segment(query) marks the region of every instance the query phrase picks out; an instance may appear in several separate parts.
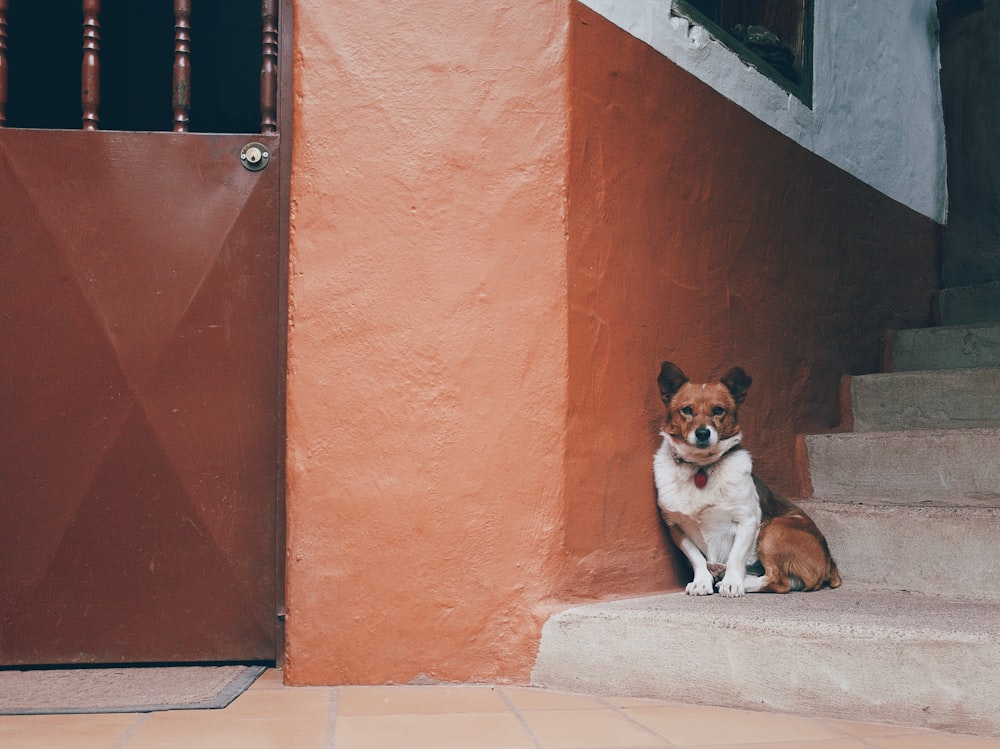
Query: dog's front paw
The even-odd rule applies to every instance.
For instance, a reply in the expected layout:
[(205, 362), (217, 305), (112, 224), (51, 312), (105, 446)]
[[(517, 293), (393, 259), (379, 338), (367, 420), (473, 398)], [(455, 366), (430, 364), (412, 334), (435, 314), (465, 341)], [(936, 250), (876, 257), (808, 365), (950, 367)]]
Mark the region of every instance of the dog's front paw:
[(724, 577), (718, 584), (718, 590), (720, 595), (724, 597), (741, 597), (745, 595), (745, 589), (743, 580), (730, 577)]
[(710, 595), (713, 593), (711, 581), (707, 583), (698, 581), (693, 581), (686, 586), (686, 591), (687, 595), (698, 596), (703, 596)]

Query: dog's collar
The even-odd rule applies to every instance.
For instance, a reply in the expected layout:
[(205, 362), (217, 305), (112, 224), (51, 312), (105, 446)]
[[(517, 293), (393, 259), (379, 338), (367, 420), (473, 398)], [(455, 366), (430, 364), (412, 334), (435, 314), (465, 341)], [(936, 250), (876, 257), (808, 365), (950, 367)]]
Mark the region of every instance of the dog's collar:
[(742, 449), (742, 443), (738, 441), (722, 453), (717, 459), (710, 463), (703, 465), (692, 461), (688, 461), (680, 457), (673, 445), (671, 445), (672, 454), (675, 461), (678, 465), (689, 465), (696, 466), (697, 470), (692, 475), (692, 481), (698, 489), (703, 489), (707, 485), (709, 475), (707, 469), (711, 468), (717, 465), (734, 452)]

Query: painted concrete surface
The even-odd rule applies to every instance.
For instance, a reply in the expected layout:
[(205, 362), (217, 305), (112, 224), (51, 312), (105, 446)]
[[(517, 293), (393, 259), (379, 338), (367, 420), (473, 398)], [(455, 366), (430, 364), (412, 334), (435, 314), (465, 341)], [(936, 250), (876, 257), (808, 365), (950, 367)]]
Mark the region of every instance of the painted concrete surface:
[(706, 30), (672, 14), (670, 0), (581, 0), (584, 4), (649, 45), (747, 111), (806, 148), (923, 215), (943, 223), (947, 212), (945, 135), (939, 76), (936, 0), (881, 0), (877, 3), (839, 0), (815, 0), (813, 107), (809, 108), (711, 37)]

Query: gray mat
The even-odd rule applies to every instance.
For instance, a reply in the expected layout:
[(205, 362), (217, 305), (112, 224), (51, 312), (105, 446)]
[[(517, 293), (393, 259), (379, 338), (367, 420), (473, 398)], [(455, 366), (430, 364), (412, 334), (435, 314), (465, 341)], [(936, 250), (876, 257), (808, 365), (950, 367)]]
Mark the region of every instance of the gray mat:
[(208, 709), (225, 707), (246, 690), (265, 670), (264, 666), (226, 665), (222, 666), (152, 666), (11, 670), (0, 670), (0, 715), (148, 712), (187, 709)]

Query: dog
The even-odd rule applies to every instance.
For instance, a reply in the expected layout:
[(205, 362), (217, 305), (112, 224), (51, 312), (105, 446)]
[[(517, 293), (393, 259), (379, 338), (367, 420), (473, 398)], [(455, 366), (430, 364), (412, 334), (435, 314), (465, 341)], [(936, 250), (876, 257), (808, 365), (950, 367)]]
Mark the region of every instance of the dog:
[(740, 366), (731, 369), (717, 381), (694, 385), (677, 365), (663, 361), (657, 381), (666, 412), (661, 445), (654, 457), (654, 474), (658, 506), (673, 540), (690, 562), (695, 576), (685, 589), (690, 596), (712, 595), (714, 586), (723, 597), (739, 597), (749, 592), (784, 592), (838, 587), (842, 581), (823, 534), (801, 508), (774, 493), (752, 473), (752, 457), (743, 447), (738, 411), (753, 380)]

